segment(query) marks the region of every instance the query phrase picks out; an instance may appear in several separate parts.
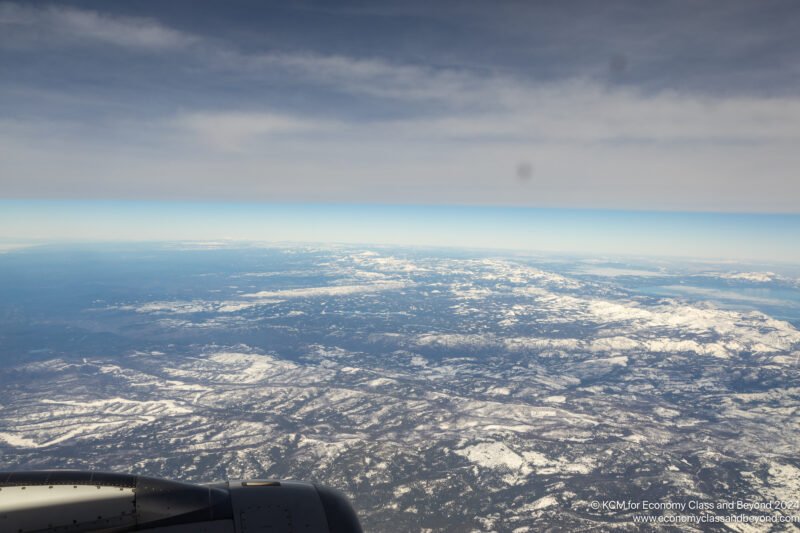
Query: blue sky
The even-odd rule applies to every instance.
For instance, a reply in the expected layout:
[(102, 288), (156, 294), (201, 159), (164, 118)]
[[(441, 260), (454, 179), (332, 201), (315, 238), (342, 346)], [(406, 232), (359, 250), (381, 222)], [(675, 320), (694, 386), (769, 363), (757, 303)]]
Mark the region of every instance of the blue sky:
[[(590, 1), (492, 2), (295, 2), (95, 1), (49, 2), (0, 2), (0, 171), (0, 197), (24, 202), (13, 204), (16, 220), (33, 220), (42, 200), (118, 202), (265, 202), (264, 211), (275, 212), (274, 205), (341, 205), (474, 206), (500, 217), (498, 208), (538, 208), (560, 224), (566, 241), (569, 226), (551, 208), (600, 224), (608, 212), (800, 214), (800, 90), (800, 38), (793, 24), (800, 12), (797, 2)], [(711, 220), (740, 220), (744, 240), (752, 223), (759, 229), (752, 246), (797, 227), (795, 217), (675, 218), (694, 221), (693, 236), (713, 248), (720, 231)], [(75, 203), (73, 213), (94, 211), (98, 220), (109, 203)], [(623, 227), (619, 227), (609, 248), (624, 248)], [(46, 234), (42, 218), (26, 233)], [(147, 232), (134, 224), (125, 233)]]
[(441, 246), (591, 255), (695, 258), (800, 264), (800, 248), (791, 245), (800, 233), (800, 216), (776, 214), (691, 213), (459, 206), (289, 204), (138, 201), (15, 201), (0, 201), (0, 241), (31, 243), (59, 241), (226, 241), (301, 242)]

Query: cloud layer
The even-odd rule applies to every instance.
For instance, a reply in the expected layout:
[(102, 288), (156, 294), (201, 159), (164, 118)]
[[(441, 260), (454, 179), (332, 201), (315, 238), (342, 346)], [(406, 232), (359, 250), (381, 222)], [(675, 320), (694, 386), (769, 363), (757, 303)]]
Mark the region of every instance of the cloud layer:
[[(460, 61), (427, 63), (391, 47), (346, 54), (309, 39), (307, 48), (274, 37), (268, 42), (253, 42), (192, 27), (174, 27), (153, 13), (130, 14), (55, 5), (1, 3), (0, 13), (2, 65), (20, 76), (0, 83), (5, 118), (0, 120), (0, 181), (5, 197), (196, 199), (518, 205), (528, 206), (755, 212), (797, 212), (800, 182), (793, 171), (800, 162), (795, 146), (800, 136), (800, 99), (790, 86), (779, 92), (754, 91), (745, 83), (711, 92), (644, 79), (618, 84), (609, 73), (619, 77), (632, 68), (627, 54), (613, 56), (606, 71), (581, 67), (577, 59), (565, 76), (535, 76), (520, 66), (489, 69)], [(790, 37), (751, 32), (739, 42), (743, 56)], [(727, 12), (718, 15), (728, 26), (744, 15)], [(441, 23), (434, 8), (423, 15), (433, 27)], [(473, 45), (465, 40), (454, 47), (453, 54), (463, 54)], [(475, 15), (468, 8), (454, 19), (456, 25)], [(496, 21), (489, 16), (479, 31), (489, 32)], [(604, 21), (608, 14), (586, 10), (589, 17)], [(607, 36), (598, 47), (613, 48), (614, 36)], [(565, 30), (574, 31), (575, 21), (563, 21)], [(558, 18), (549, 7), (540, 16)], [(370, 13), (357, 13), (368, 25)]]

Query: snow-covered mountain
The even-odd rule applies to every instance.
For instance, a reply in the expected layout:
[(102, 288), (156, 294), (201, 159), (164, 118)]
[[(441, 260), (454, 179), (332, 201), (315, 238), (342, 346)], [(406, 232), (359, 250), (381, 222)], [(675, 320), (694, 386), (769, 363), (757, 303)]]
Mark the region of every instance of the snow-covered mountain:
[[(99, 266), (62, 268), (64, 256), (52, 251), (51, 268), (35, 275), (21, 265), (41, 261), (46, 252), (9, 253), (2, 261), (9, 296), (1, 306), (0, 443), (4, 468), (74, 467), (112, 469), (199, 481), (232, 477), (310, 478), (350, 493), (368, 531), (518, 531), (633, 527), (631, 511), (596, 511), (589, 504), (594, 500), (747, 501), (789, 500), (800, 495), (800, 333), (793, 324), (756, 308), (723, 306), (705, 300), (648, 295), (626, 281), (653, 277), (583, 275), (568, 265), (464, 252), (449, 254), (407, 250), (287, 247), (278, 249), (138, 251)], [(732, 275), (718, 280), (764, 284), (770, 280)]]

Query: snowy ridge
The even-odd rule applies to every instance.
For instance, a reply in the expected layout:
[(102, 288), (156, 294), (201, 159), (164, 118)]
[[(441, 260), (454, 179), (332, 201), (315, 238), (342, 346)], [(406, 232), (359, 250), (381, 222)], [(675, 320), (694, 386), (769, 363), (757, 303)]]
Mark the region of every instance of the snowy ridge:
[(616, 283), (632, 272), (603, 281), (573, 277), (521, 259), (428, 257), (420, 252), (286, 247), (292, 265), (280, 272), (279, 262), (248, 266), (246, 272), (214, 273), (201, 295), (143, 295), (91, 309), (92, 326), (132, 348), (92, 354), (41, 355), (0, 370), (0, 451), (8, 468), (64, 467), (118, 469), (200, 481), (230, 477), (284, 477), (309, 479), (339, 487), (355, 497), (369, 531), (467, 530), (524, 531), (543, 526), (555, 530), (604, 530), (625, 526), (629, 517), (588, 514), (588, 502), (643, 493), (659, 498), (760, 501), (797, 494), (800, 393), (800, 332), (788, 322), (754, 311), (736, 311), (702, 303), (637, 295)]

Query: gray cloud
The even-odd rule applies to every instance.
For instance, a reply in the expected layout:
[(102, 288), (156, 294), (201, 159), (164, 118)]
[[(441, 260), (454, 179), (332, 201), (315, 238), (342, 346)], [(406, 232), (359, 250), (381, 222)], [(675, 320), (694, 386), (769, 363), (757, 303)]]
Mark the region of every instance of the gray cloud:
[[(748, 90), (711, 94), (707, 91), (670, 88), (636, 80), (642, 61), (663, 61), (668, 54), (651, 43), (631, 51), (644, 36), (633, 30), (597, 56), (597, 71), (581, 67), (568, 76), (536, 76), (505, 64), (488, 70), (475, 61), (468, 64), (408, 61), (415, 53), (384, 49), (358, 55), (322, 50), (316, 40), (307, 47), (248, 45), (243, 41), (172, 26), (156, 18), (50, 5), (0, 4), (0, 60), (22, 81), (0, 83), (5, 118), (0, 123), (0, 186), (5, 197), (165, 198), (490, 204), (651, 209), (799, 212), (800, 182), (793, 171), (800, 161), (795, 147), (800, 137), (800, 96), (788, 89), (771, 96)], [(612, 3), (606, 11), (593, 10), (589, 21), (637, 20), (645, 15), (623, 3)], [(542, 18), (598, 36), (587, 20), (570, 19), (561, 7), (543, 6)], [(705, 8), (697, 16), (718, 29), (730, 28), (737, 10), (727, 7), (716, 16)], [(774, 46), (761, 31), (744, 32), (734, 52)], [(655, 44), (695, 38), (685, 34), (697, 29), (695, 20), (673, 37), (664, 32), (651, 36)], [(466, 4), (454, 19), (471, 20), (478, 12), (475, 4)], [(518, 179), (520, 161), (536, 170), (528, 179)], [(485, 31), (507, 14), (486, 13)], [(400, 19), (421, 16), (412, 4), (401, 11)], [(385, 11), (350, 11), (371, 21)], [(440, 8), (431, 8), (427, 24), (435, 24)], [(519, 19), (528, 18), (530, 7), (519, 7)], [(670, 48), (676, 61), (684, 44)], [(64, 66), (51, 69), (55, 56)], [(550, 33), (554, 46), (566, 46)], [(511, 34), (524, 29), (511, 24)]]
[(139, 17), (110, 16), (97, 11), (73, 8), (68, 6), (50, 5), (36, 7), (32, 5), (11, 3), (0, 3), (0, 25), (3, 29), (3, 35), (0, 40), (4, 46), (18, 46), (33, 47), (42, 45), (95, 43), (101, 45), (110, 45), (155, 51), (182, 48), (193, 44), (197, 41), (196, 37), (168, 27), (151, 18)]

